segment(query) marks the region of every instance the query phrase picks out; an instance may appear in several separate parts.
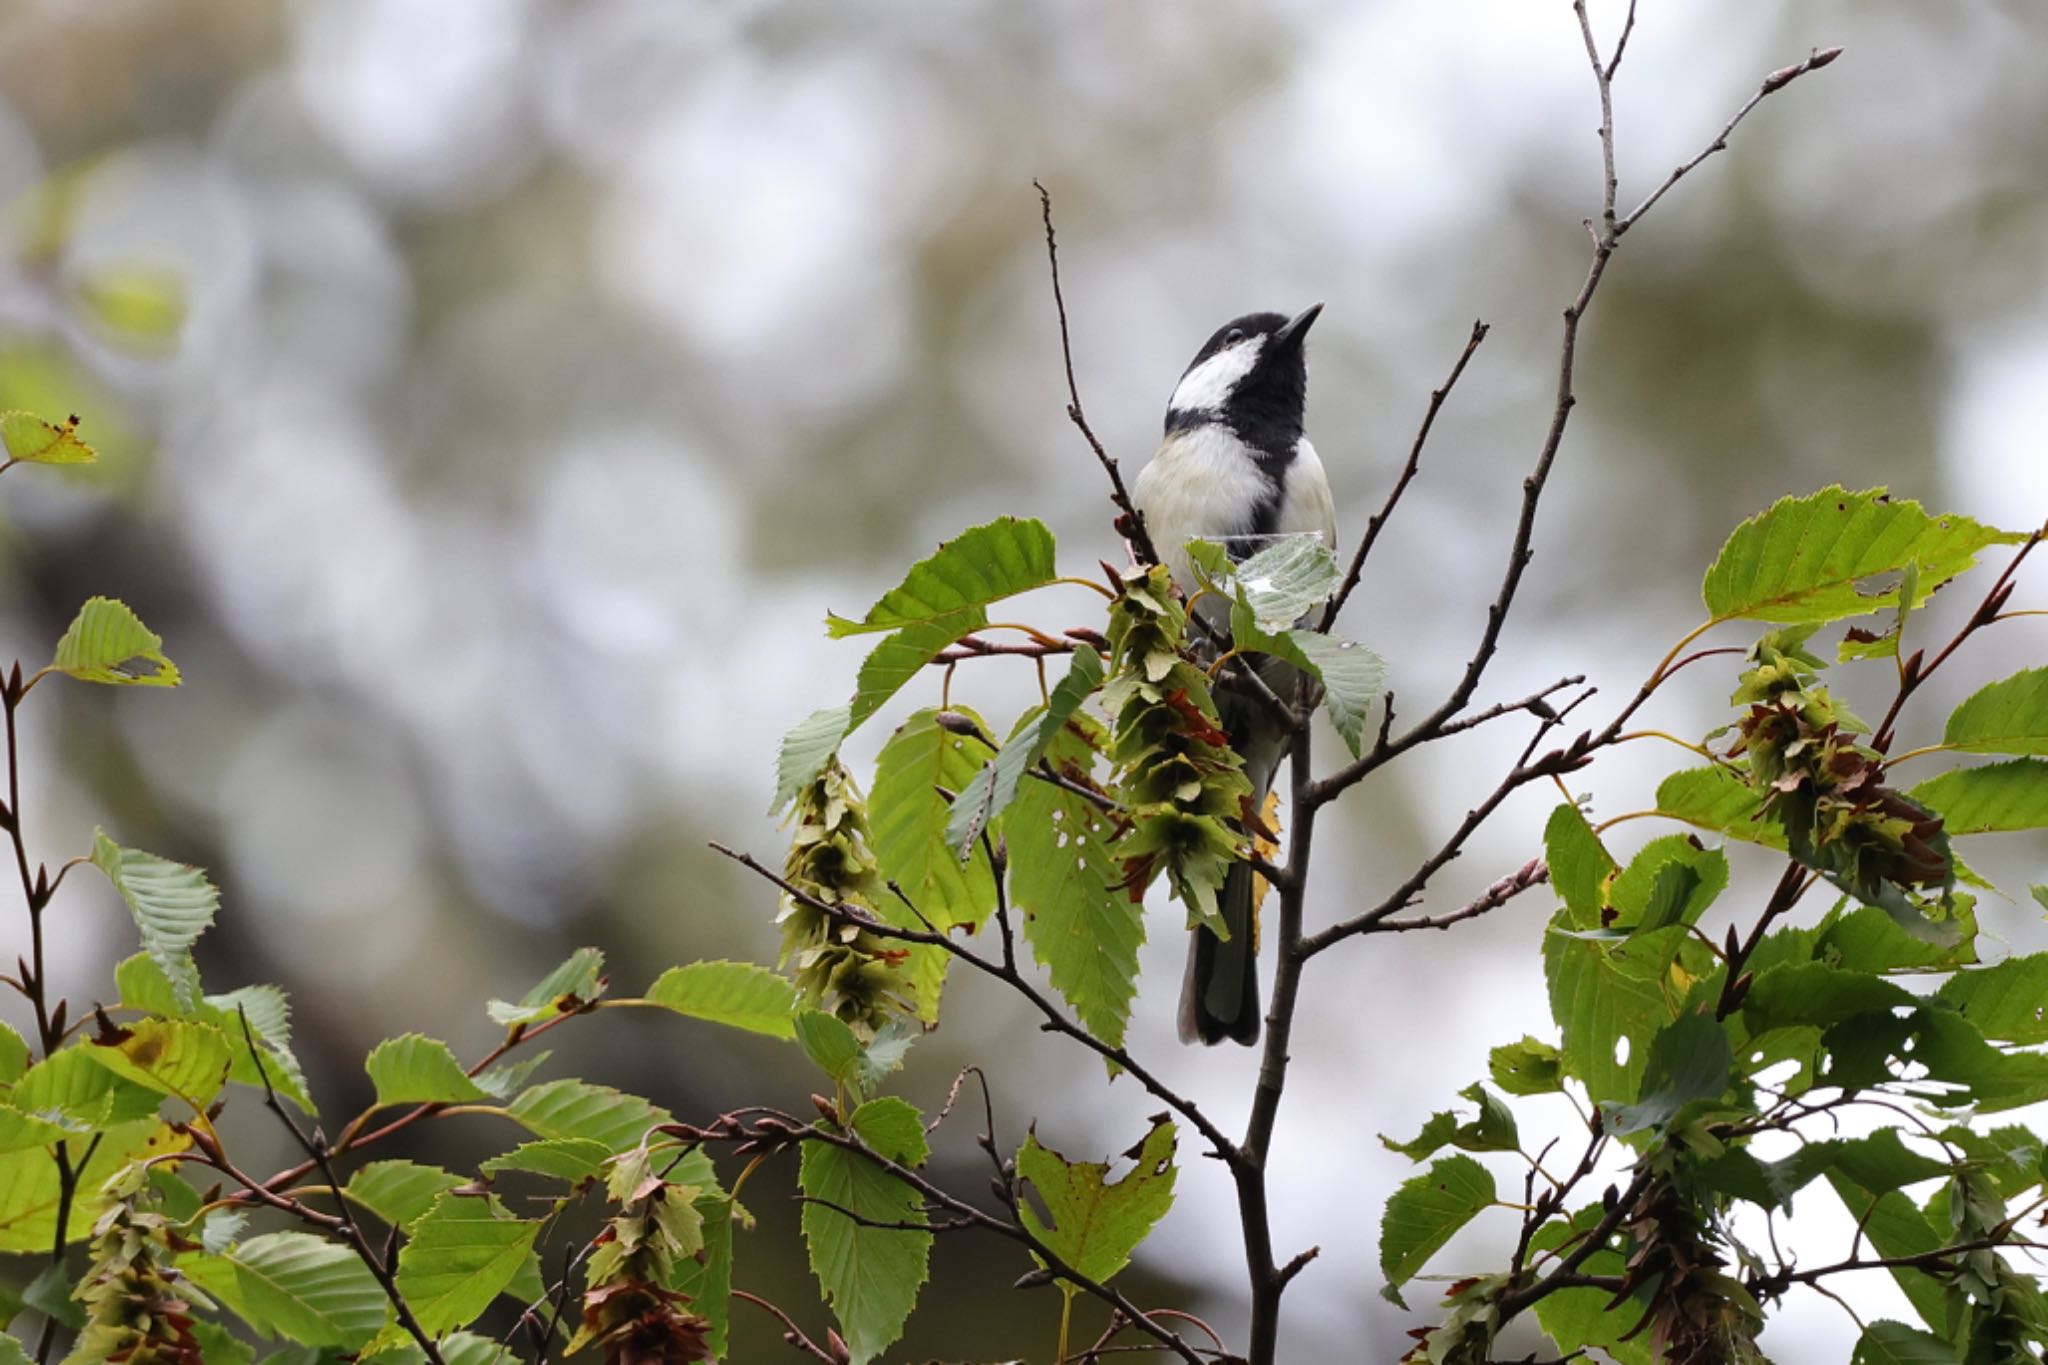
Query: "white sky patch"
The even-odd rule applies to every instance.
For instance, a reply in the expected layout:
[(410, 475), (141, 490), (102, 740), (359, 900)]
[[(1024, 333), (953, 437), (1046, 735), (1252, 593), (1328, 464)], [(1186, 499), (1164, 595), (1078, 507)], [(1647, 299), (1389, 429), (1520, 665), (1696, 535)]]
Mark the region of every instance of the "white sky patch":
[(1170, 410), (1177, 412), (1217, 412), (1257, 361), (1265, 343), (1265, 337), (1260, 335), (1223, 349), (1187, 373), (1176, 388), (1169, 404)]

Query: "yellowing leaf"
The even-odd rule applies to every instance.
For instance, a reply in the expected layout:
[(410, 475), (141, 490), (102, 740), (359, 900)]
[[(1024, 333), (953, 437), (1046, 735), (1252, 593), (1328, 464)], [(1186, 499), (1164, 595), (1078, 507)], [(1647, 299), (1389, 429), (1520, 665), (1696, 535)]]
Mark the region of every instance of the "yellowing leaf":
[(0, 443), (4, 443), (6, 457), (11, 462), (58, 464), (85, 464), (98, 460), (97, 452), (78, 437), (79, 417), (71, 414), (60, 426), (29, 412), (15, 410), (0, 413)]
[(50, 669), (84, 681), (116, 685), (176, 686), (181, 679), (178, 668), (162, 651), (162, 638), (149, 630), (125, 604), (105, 597), (94, 597), (86, 602), (58, 644)]

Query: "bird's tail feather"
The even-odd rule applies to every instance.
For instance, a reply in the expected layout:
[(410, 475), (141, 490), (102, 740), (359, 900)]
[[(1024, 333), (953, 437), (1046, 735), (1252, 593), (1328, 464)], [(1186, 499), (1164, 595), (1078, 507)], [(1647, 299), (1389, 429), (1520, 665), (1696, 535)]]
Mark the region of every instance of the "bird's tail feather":
[(1205, 927), (1193, 929), (1179, 1012), (1179, 1035), (1183, 1042), (1213, 1045), (1227, 1039), (1249, 1046), (1257, 1042), (1260, 1031), (1259, 987), (1254, 944), (1254, 871), (1243, 862), (1232, 866), (1219, 896), (1219, 909), (1230, 936), (1227, 942)]

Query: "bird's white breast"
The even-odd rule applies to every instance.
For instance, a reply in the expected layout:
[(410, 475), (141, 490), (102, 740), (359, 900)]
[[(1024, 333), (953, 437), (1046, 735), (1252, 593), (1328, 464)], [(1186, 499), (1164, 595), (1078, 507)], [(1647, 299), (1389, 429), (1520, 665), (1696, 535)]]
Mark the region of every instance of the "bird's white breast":
[[(1132, 493), (1155, 547), (1185, 593), (1196, 587), (1185, 547), (1189, 540), (1232, 538), (1252, 533), (1254, 510), (1271, 496), (1271, 483), (1239, 436), (1222, 424), (1205, 424), (1169, 434), (1137, 479)], [(1312, 445), (1303, 437), (1283, 477), (1279, 515), (1274, 530), (1280, 534), (1318, 533), (1335, 549), (1334, 511), (1324, 470)]]

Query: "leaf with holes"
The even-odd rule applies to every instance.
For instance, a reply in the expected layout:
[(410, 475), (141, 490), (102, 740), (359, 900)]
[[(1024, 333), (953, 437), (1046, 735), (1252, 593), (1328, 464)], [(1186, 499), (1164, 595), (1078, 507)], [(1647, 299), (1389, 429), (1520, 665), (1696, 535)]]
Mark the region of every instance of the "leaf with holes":
[(176, 686), (180, 680), (179, 668), (162, 652), (162, 638), (149, 630), (126, 604), (104, 597), (94, 597), (85, 603), (58, 644), (49, 669), (83, 681), (113, 685)]
[(1109, 1163), (1073, 1162), (1039, 1143), (1034, 1129), (1016, 1155), (1016, 1174), (1035, 1194), (1044, 1216), (1029, 1202), (1019, 1206), (1022, 1225), (1064, 1263), (1089, 1280), (1106, 1281), (1127, 1265), (1132, 1253), (1172, 1205), (1177, 1170), (1174, 1164), (1176, 1127), (1162, 1115), (1154, 1118), (1151, 1131), (1123, 1154), (1134, 1163), (1130, 1170), (1112, 1182)]
[(1015, 799), (1025, 774), (1036, 765), (1085, 699), (1103, 682), (1104, 666), (1100, 653), (1085, 645), (1076, 652), (1066, 675), (1050, 692), (1048, 703), (1021, 723), (991, 761), (984, 764), (954, 800), (945, 829), (946, 843), (958, 857), (967, 855), (981, 835)]
[(1702, 597), (1714, 620), (1751, 619), (1784, 623), (1821, 623), (1899, 606), (1901, 585), (1877, 586), (1872, 580), (1914, 567), (1908, 606), (1918, 606), (1950, 579), (1972, 566), (1978, 552), (1992, 545), (2020, 543), (2026, 535), (1998, 530), (1960, 516), (1930, 516), (1917, 502), (1891, 499), (1882, 488), (1853, 492), (1835, 485), (1805, 497), (1787, 497), (1736, 529), (1707, 573)]

